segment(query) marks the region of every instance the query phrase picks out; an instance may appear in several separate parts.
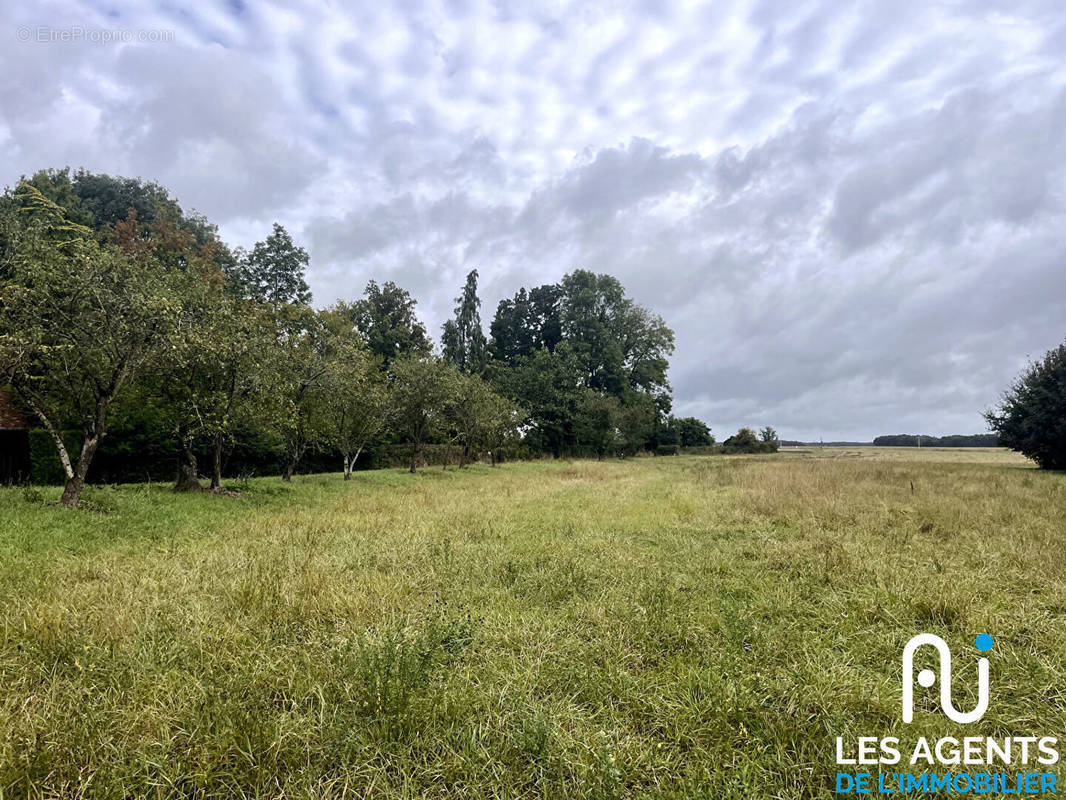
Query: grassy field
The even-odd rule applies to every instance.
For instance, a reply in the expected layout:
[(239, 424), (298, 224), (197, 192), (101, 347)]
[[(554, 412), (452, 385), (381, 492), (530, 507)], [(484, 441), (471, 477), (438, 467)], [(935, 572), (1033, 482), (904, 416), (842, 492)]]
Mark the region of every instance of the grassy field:
[(957, 734), (959, 728), (924, 705), (911, 727), (900, 723), (900, 652), (910, 636), (927, 630), (945, 637), (957, 655), (956, 706), (973, 706), (973, 635), (992, 632), (992, 706), (967, 735), (1063, 734), (1066, 722), (1066, 475), (1042, 473), (1002, 451), (825, 449), (758, 457), (680, 457), (611, 462), (536, 463), (442, 471), (361, 473), (347, 485), (336, 476), (254, 480), (241, 497), (177, 496), (157, 485), (89, 491), (90, 511), (68, 512), (50, 505), (57, 491), (0, 489), (0, 797), (377, 797), (388, 798), (641, 797), (784, 798), (833, 796), (835, 736)]

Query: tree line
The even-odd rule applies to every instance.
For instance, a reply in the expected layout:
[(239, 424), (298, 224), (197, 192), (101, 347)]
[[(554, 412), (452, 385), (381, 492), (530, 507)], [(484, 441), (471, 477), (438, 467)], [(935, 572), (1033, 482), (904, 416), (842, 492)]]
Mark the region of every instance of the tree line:
[(951, 448), (966, 447), (995, 447), (999, 445), (999, 439), (997, 435), (993, 434), (949, 435), (940, 437), (925, 435), (899, 434), (878, 436), (873, 439), (873, 446), (914, 447), (947, 447)]
[(950, 435), (939, 437), (926, 435), (906, 434), (885, 435), (877, 436), (871, 441), (828, 441), (816, 442), (793, 440), (781, 441), (782, 445), (792, 447), (854, 447), (877, 446), (908, 447), (996, 447), (1001, 445), (999, 437), (994, 434)]
[(347, 479), (366, 449), (401, 442), (410, 449), (409, 469), (415, 472), (428, 445), (445, 444), (457, 449), (459, 467), (477, 455), (518, 448), (529, 454), (613, 456), (712, 445), (715, 440), (702, 420), (674, 417), (667, 373), (675, 336), (661, 317), (630, 299), (616, 277), (576, 269), (557, 283), (523, 289), (500, 303), (486, 336), (481, 325), (477, 270), (469, 272), (436, 352), (408, 292), (391, 282), (369, 281), (360, 297), (315, 310), (305, 277), (310, 257), (280, 224), (250, 250), (228, 247), (206, 217), (184, 211), (162, 186), (150, 182), (64, 169), (39, 172), (0, 195), (0, 376), (49, 436), (63, 469), (63, 504), (77, 506), (95, 456), (107, 437), (126, 441), (130, 454), (147, 438), (165, 439), (178, 458), (176, 489), (221, 489), (227, 455), (254, 442), (280, 457), (282, 478), (289, 481), (310, 453), (335, 456)]

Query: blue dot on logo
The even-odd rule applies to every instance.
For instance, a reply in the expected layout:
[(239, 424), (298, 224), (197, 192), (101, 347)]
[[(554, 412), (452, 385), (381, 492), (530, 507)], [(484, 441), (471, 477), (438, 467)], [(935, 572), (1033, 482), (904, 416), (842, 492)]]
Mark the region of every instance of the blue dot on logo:
[(987, 651), (991, 649), (993, 645), (993, 637), (987, 633), (982, 633), (975, 638), (975, 645), (979, 651)]

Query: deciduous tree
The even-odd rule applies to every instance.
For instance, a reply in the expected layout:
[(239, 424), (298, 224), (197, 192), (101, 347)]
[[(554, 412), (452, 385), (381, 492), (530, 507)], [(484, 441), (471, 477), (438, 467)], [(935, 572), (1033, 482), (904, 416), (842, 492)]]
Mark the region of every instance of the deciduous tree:
[(528, 290), (522, 288), (510, 299), (501, 300), (490, 327), (491, 341), (489, 346), (492, 358), (513, 365), (521, 358), (528, 357), (538, 350), (553, 352), (562, 339), (562, 322), (560, 313), (561, 291), (557, 285), (549, 284)]
[(1047, 352), (1043, 358), (1030, 364), (1008, 389), (998, 406), (986, 412), (986, 419), (991, 429), (998, 434), (1000, 444), (1022, 453), (1036, 462), (1043, 469), (1066, 470), (1066, 343)]
[(714, 438), (711, 434), (710, 428), (702, 421), (694, 417), (685, 417), (676, 420), (679, 433), (680, 445), (684, 447), (691, 447), (708, 446), (714, 444)]
[(476, 375), (461, 374), (455, 382), (455, 394), (448, 408), (450, 423), (455, 435), (453, 439), (461, 445), (459, 467), (464, 468), (472, 453), (494, 447), (517, 422), (518, 412), (513, 403), (496, 393), (486, 382)]
[(372, 354), (381, 358), (383, 367), (387, 368), (395, 359), (408, 355), (428, 355), (432, 349), (425, 327), (417, 317), (415, 311), (416, 303), (407, 291), (389, 281), (380, 286), (372, 279), (367, 285), (363, 297), (353, 303), (340, 305), (337, 310), (348, 315)]
[(177, 490), (195, 490), (200, 488), (195, 454), (198, 443), (204, 442), (210, 451), (210, 489), (221, 492), (224, 451), (232, 444), (235, 431), (258, 420), (271, 420), (271, 386), (276, 377), (270, 370), (272, 348), (277, 345), (275, 323), (270, 309), (253, 301), (237, 298), (223, 290), (216, 271), (209, 262), (192, 265), (186, 283), (186, 301), (180, 323), (181, 336), (176, 347), (168, 354), (161, 384), (182, 450)]
[[(181, 308), (172, 273), (151, 260), (137, 261), (113, 247), (101, 246), (86, 228), (70, 221), (61, 208), (24, 182), (17, 188), (19, 216), (11, 255), (10, 274), (0, 290), (0, 371), (54, 439), (66, 478), (61, 503), (77, 507), (91, 462), (108, 429), (113, 405), (143, 369), (152, 365), (168, 344)], [(63, 437), (64, 426), (73, 423), (82, 429), (83, 439), (79, 453), (69, 452)]]
[(276, 338), (270, 365), (273, 387), (273, 419), (285, 445), (286, 459), (281, 480), (289, 482), (305, 453), (325, 439), (327, 415), (322, 412), (322, 404), (329, 401), (323, 390), (334, 361), (339, 342), (321, 315), (306, 307), (291, 305), (279, 309)]
[(395, 360), (390, 368), (394, 427), (412, 446), (410, 472), (415, 473), (426, 443), (432, 437), (444, 431), (447, 423), (447, 410), (453, 403), (458, 391), (459, 374), (453, 365), (428, 356), (409, 355)]
[(502, 394), (527, 411), (529, 428), (525, 436), (531, 445), (559, 457), (576, 445), (575, 428), (576, 415), (584, 397), (581, 368), (568, 345), (562, 344), (555, 351), (537, 350), (532, 355), (519, 358), (511, 368), (500, 364), (492, 372), (492, 382)]
[(324, 376), (320, 390), (324, 396), (319, 411), (325, 418), (322, 426), (324, 442), (341, 454), (344, 478), (349, 481), (356, 462), (367, 445), (384, 434), (388, 426), (391, 408), (386, 380), (380, 369), (378, 359), (374, 358), (352, 331), (346, 319), (334, 311), (328, 312), (337, 342), (335, 346), (330, 367)]
[(618, 426), (620, 413), (620, 406), (616, 398), (608, 396), (587, 388), (582, 388), (581, 399), (575, 418), (575, 436), (580, 447), (590, 449), (601, 461), (618, 447), (619, 440)]
[(644, 392), (628, 391), (619, 405), (617, 424), (619, 436), (619, 450), (622, 457), (631, 456), (641, 451), (652, 434), (657, 416), (657, 408), (651, 395)]

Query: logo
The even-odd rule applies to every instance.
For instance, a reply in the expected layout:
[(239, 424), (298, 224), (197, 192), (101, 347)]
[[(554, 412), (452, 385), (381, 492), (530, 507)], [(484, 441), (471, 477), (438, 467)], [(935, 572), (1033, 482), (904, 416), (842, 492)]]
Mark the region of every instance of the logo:
[[(1003, 736), (969, 735), (960, 730), (935, 738), (915, 734), (843, 736), (835, 736), (836, 786), (836, 794), (914, 794), (939, 793), (1020, 794), (1057, 793), (1057, 774), (1045, 770), (1060, 762), (1057, 736), (1026, 733)], [(913, 636), (902, 649), (902, 724), (913, 723), (915, 685), (930, 691), (939, 682), (939, 708), (952, 722), (962, 726), (981, 720), (990, 705), (990, 659), (977, 657), (977, 704), (970, 710), (958, 710), (952, 700), (952, 654), (945, 640), (935, 634), (923, 633)], [(925, 668), (915, 672), (915, 653), (929, 646), (937, 652), (938, 670)], [(985, 632), (974, 639), (977, 650), (984, 654), (993, 648), (993, 637)]]
[[(945, 715), (955, 723), (966, 724), (980, 720), (988, 708), (989, 700), (989, 660), (982, 656), (978, 661), (978, 703), (972, 711), (964, 712), (955, 708), (952, 699), (952, 686), (951, 679), (952, 655), (946, 642), (936, 634), (923, 633), (915, 636), (908, 641), (903, 652), (902, 705), (902, 718), (904, 723), (912, 723), (914, 714), (913, 702), (914, 688), (914, 654), (918, 648), (927, 645), (934, 647), (938, 651), (940, 666), (940, 705)], [(924, 688), (930, 688), (937, 680), (937, 674), (931, 669), (922, 669), (917, 676), (917, 683)], [(985, 652), (991, 649), (993, 642), (992, 636), (986, 633), (976, 637), (975, 645), (979, 651)]]

